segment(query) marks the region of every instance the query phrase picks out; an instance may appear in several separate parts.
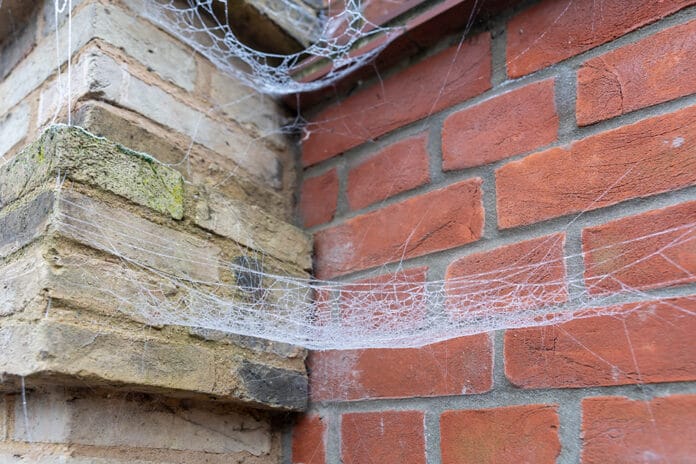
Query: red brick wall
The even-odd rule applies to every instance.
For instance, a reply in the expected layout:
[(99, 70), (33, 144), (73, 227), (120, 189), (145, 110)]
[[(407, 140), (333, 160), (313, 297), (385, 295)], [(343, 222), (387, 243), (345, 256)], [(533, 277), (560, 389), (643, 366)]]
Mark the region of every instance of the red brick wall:
[[(315, 236), (315, 272), (319, 277), (369, 282), (397, 269), (431, 281), (486, 273), (494, 277), (511, 266), (551, 262), (542, 273), (519, 272), (508, 284), (531, 283), (530, 293), (516, 294), (515, 304), (540, 303), (532, 288), (544, 287), (553, 297), (544, 304), (567, 304), (601, 296), (606, 303), (564, 323), (455, 338), (420, 348), (313, 352), (309, 360), (312, 408), (294, 430), (292, 463), (541, 463), (696, 462), (696, 103), (696, 0), (606, 0), (599, 2), (544, 0), (495, 19), (461, 45), (445, 44), (309, 115), (308, 136), (303, 143), (304, 184), (301, 195), (300, 218)], [(487, 305), (485, 282), (467, 300), (481, 310), (507, 311), (506, 298)], [(451, 291), (445, 304), (456, 305), (460, 295)], [(571, 274), (580, 277), (571, 284), (558, 284)]]

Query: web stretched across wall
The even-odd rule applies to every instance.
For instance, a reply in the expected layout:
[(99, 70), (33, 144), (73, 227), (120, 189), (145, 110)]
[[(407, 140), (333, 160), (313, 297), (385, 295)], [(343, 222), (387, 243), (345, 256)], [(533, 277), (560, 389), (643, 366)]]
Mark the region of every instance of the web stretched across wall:
[[(696, 238), (696, 222), (648, 234), (573, 255), (559, 253), (558, 235), (540, 240), (506, 269), (425, 282), (409, 270), (392, 271), (375, 283), (325, 281), (282, 275), (267, 270), (263, 258), (240, 246), (240, 255), (248, 254), (250, 259), (233, 262), (206, 261), (194, 254), (186, 256), (151, 235), (94, 209), (88, 213), (97, 220), (91, 222), (75, 217), (60, 216), (61, 226), (121, 259), (120, 270), (112, 278), (130, 280), (124, 288), (140, 288), (137, 293), (114, 294), (113, 286), (101, 289), (104, 298), (117, 298), (123, 312), (155, 326), (174, 325), (210, 329), (300, 345), (317, 350), (377, 347), (410, 347), (424, 345), (451, 338), (513, 328), (549, 325), (602, 314), (624, 315), (627, 307), (618, 303), (637, 302), (629, 307), (631, 312), (642, 311), (665, 297), (644, 286), (630, 285), (621, 276), (621, 271), (659, 257), (663, 265), (675, 269), (670, 280), (660, 281), (659, 287), (679, 287), (696, 281), (694, 274), (676, 260), (672, 253), (693, 245)], [(306, 54), (334, 59), (334, 69), (320, 79), (308, 83), (296, 82), (291, 73), (302, 54), (282, 58), (281, 66), (271, 66), (264, 56), (239, 42), (225, 23), (210, 24), (214, 0), (189, 2), (189, 8), (180, 8), (172, 1), (146, 1), (144, 13), (227, 72), (260, 91), (275, 94), (312, 90), (335, 80), (370, 61), (379, 50), (355, 57), (349, 56), (353, 45), (366, 37), (361, 28), (367, 27), (358, 2), (351, 1), (340, 23), (353, 25), (347, 39), (324, 40), (310, 47)], [(202, 281), (157, 270), (122, 244), (137, 249), (139, 256), (149, 255), (227, 269), (236, 281)], [(565, 264), (571, 261), (585, 261), (588, 256), (606, 256), (605, 261), (623, 262), (622, 266), (609, 273), (599, 273), (589, 278)], [(633, 247), (656, 240), (661, 246), (631, 262)], [(128, 270), (138, 270), (155, 277), (150, 284)], [(369, 25), (367, 35), (390, 32), (375, 25)], [(105, 228), (123, 235), (117, 242), (104, 241), (110, 235)], [(694, 315), (688, 307), (673, 308), (687, 318)], [(56, 3), (56, 12), (69, 8), (69, 0)], [(331, 36), (334, 27), (328, 22), (325, 33)], [(88, 279), (77, 279), (73, 285), (84, 285)], [(600, 257), (597, 268), (605, 265)], [(248, 237), (247, 243), (254, 243), (254, 237)], [(240, 59), (248, 68), (238, 66)]]

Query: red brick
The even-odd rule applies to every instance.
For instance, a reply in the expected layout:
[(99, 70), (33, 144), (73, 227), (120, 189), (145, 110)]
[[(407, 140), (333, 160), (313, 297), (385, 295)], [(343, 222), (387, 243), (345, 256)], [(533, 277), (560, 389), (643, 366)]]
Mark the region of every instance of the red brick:
[(324, 464), (326, 460), (325, 454), (326, 432), (327, 426), (322, 417), (315, 415), (305, 415), (299, 419), (293, 430), (292, 439), (292, 464)]
[(391, 464), (425, 464), (424, 413), (419, 411), (384, 411), (365, 413), (351, 413), (342, 415), (341, 434), (342, 464), (364, 464), (368, 463)]
[(349, 171), (347, 192), (349, 205), (352, 210), (360, 209), (400, 193), (428, 183), (430, 179), (427, 146), (428, 137), (426, 133), (392, 144)]
[(559, 124), (554, 101), (554, 80), (550, 79), (520, 88), (451, 115), (444, 122), (442, 138), (443, 162), (443, 170), (451, 170), (462, 169), (487, 164), (541, 147), (556, 140)]
[(498, 225), (502, 228), (518, 226), (568, 214), (601, 208), (630, 199), (652, 195), (696, 184), (696, 105), (667, 115), (658, 116), (583, 139), (565, 148), (555, 148), (528, 156), (521, 160), (511, 162), (496, 171)]
[(340, 225), (320, 231), (315, 236), (315, 271), (320, 279), (324, 279), (351, 272), (455, 247), (478, 240), (483, 234), (484, 214), (482, 202), (481, 179), (473, 178), (383, 208), (351, 219)]
[(313, 401), (352, 400), (375, 398), (397, 398), (426, 397), (486, 392), (491, 388), (492, 346), (488, 334), (453, 339), (419, 348), (389, 349), (374, 349), (312, 352), (309, 359), (311, 397)]
[(559, 420), (556, 406), (548, 405), (523, 405), (480, 410), (446, 411), (441, 415), (441, 451), (443, 464), (481, 464), (514, 463), (555, 464), (561, 449), (558, 436)]
[(506, 332), (504, 350), (506, 375), (513, 384), (522, 388), (539, 388), (552, 387), (567, 388), (665, 382), (696, 381), (696, 345), (693, 341), (696, 330), (696, 296), (651, 302), (635, 303), (589, 311), (572, 321), (552, 326), (510, 330)]
[(337, 204), (338, 193), (339, 187), (336, 169), (332, 169), (324, 174), (304, 180), (300, 198), (300, 212), (305, 227), (310, 227), (331, 221), (335, 215)]
[(582, 464), (625, 463), (693, 463), (696, 455), (696, 395), (674, 395), (667, 397), (660, 397), (649, 400), (633, 400), (623, 397), (598, 397), (584, 399), (582, 403), (583, 411), (582, 420), (583, 441)]
[(379, 82), (318, 113), (308, 126), (310, 136), (303, 144), (302, 160), (305, 166), (315, 164), (398, 128), (479, 94), (490, 88), (491, 61), (490, 34), (483, 33), (466, 42), (461, 49), (452, 47)]
[(565, 302), (567, 298), (566, 274), (564, 258), (565, 234), (555, 234), (498, 248), (491, 251), (473, 254), (454, 261), (448, 268), (446, 274), (447, 309), (458, 316), (465, 317), (475, 317), (497, 311), (522, 311)]
[(637, 42), (588, 61), (578, 70), (577, 105), (577, 120), (579, 125), (587, 125), (656, 104), (696, 92), (696, 58), (696, 20), (687, 24), (674, 27)]
[(519, 77), (553, 64), (615, 39), (631, 31), (658, 20), (687, 6), (695, 3), (694, 0), (605, 0), (601, 2), (546, 0), (524, 11), (509, 22), (507, 32), (507, 63), (509, 77)]
[(411, 322), (417, 323), (423, 320), (427, 313), (426, 298), (426, 279), (427, 267), (420, 267), (359, 281), (354, 284), (342, 286), (340, 296), (340, 314), (342, 322), (359, 330), (362, 334), (366, 334), (370, 331), (375, 330), (382, 334), (391, 327), (404, 327)]
[(600, 226), (584, 229), (582, 235), (585, 264), (585, 277), (588, 290), (593, 294), (601, 294), (623, 290), (650, 289), (696, 282), (696, 201), (686, 203), (618, 220)]

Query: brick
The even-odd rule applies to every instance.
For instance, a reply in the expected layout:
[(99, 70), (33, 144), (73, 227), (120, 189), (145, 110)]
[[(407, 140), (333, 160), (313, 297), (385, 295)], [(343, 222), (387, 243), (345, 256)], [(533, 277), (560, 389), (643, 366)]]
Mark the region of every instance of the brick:
[(371, 462), (389, 464), (425, 464), (424, 413), (419, 411), (384, 411), (367, 413), (351, 413), (342, 415), (341, 432), (341, 456), (343, 464), (361, 464)]
[[(276, 153), (233, 123), (224, 123), (207, 116), (205, 112), (188, 105), (156, 85), (148, 83), (130, 74), (125, 65), (117, 62), (97, 48), (89, 48), (80, 58), (73, 71), (72, 97), (75, 102), (88, 95), (112, 102), (122, 107), (141, 114), (153, 121), (191, 138), (197, 143), (226, 157), (257, 179), (274, 188), (282, 187), (280, 159)], [(38, 125), (45, 125), (63, 104), (56, 82), (42, 91), (39, 109)]]
[[(123, 397), (108, 398), (75, 396), (57, 391), (45, 393), (30, 393), (27, 402), (29, 430), (25, 429), (25, 420), (16, 420), (13, 439), (35, 443), (69, 443), (73, 445), (116, 446), (198, 451), (213, 453), (242, 453), (257, 456), (268, 455), (272, 449), (269, 423), (234, 412), (214, 412), (198, 407), (183, 407), (175, 408), (157, 401), (133, 401)], [(22, 402), (15, 401), (15, 417), (23, 417)]]
[(430, 180), (427, 144), (429, 136), (425, 133), (418, 136), (406, 139), (388, 146), (350, 170), (348, 177), (347, 196), (351, 210), (358, 210), (400, 193), (428, 183)]
[(576, 315), (574, 320), (556, 325), (510, 330), (505, 333), (504, 350), (506, 375), (513, 384), (522, 388), (567, 388), (684, 381), (696, 381), (696, 345), (693, 340), (696, 323), (692, 315), (696, 309), (696, 300), (692, 296), (658, 301), (652, 301), (588, 310)]
[(311, 269), (311, 257), (312, 245), (310, 237), (302, 230), (278, 219), (255, 206), (250, 206), (214, 191), (200, 192), (196, 199), (197, 204), (193, 216), (193, 222), (200, 227), (232, 240), (249, 248), (285, 261), (304, 269)]
[(5, 156), (9, 153), (11, 149), (25, 138), (29, 130), (30, 114), (31, 109), (28, 103), (24, 102), (13, 108), (10, 112), (5, 114), (4, 117), (0, 116), (0, 165)]
[(623, 463), (634, 462), (665, 462), (684, 463), (691, 462), (696, 454), (696, 424), (693, 419), (696, 415), (696, 395), (675, 395), (650, 399), (632, 400), (625, 397), (603, 397), (587, 398), (582, 401), (582, 437), (583, 441), (582, 464), (601, 464), (609, 462)]
[(403, 327), (412, 322), (422, 321), (426, 317), (427, 309), (426, 291), (427, 267), (420, 267), (415, 269), (401, 270), (393, 274), (387, 274), (372, 278), (356, 281), (353, 285), (347, 284), (341, 287), (339, 301), (339, 312), (342, 323), (359, 330), (362, 335), (374, 330), (381, 334), (393, 327)]
[(386, 79), (378, 84), (373, 85), (322, 111), (312, 118), (308, 127), (309, 137), (303, 144), (302, 162), (306, 166), (315, 164), (396, 129), (477, 95), (490, 88), (491, 62), (490, 33), (483, 33), (466, 42), (461, 49), (455, 46), (426, 59)]
[(323, 417), (316, 415), (306, 415), (301, 417), (293, 429), (292, 438), (292, 464), (325, 464), (326, 460), (326, 441), (327, 425)]
[(694, 0), (676, 0), (672, 1), (650, 0), (608, 0), (599, 5), (594, 2), (564, 2), (552, 0), (546, 0), (522, 12), (510, 21), (507, 28), (507, 69), (510, 77), (520, 77), (576, 55), (617, 38), (629, 32), (665, 17), (689, 5), (694, 4)]
[(531, 405), (514, 406), (476, 410), (452, 410), (443, 412), (440, 422), (440, 445), (443, 464), (525, 462), (539, 464), (554, 464), (561, 451), (558, 435), (559, 421), (556, 405), (535, 404)]
[(327, 278), (400, 260), (420, 256), (466, 244), (478, 240), (483, 234), (484, 214), (482, 202), (481, 179), (475, 178), (456, 183), (351, 219), (337, 226), (315, 233), (315, 271), (320, 278)]
[(457, 317), (481, 317), (493, 312), (504, 311), (513, 312), (539, 308), (565, 302), (567, 297), (566, 273), (564, 259), (565, 234), (561, 233), (534, 239), (463, 257), (451, 263), (446, 272), (447, 310)]
[(696, 54), (696, 20), (686, 24), (674, 27), (586, 62), (578, 71), (577, 102), (576, 116), (579, 125), (586, 125), (590, 124), (696, 92), (696, 83), (692, 76), (696, 73), (696, 62), (693, 58)]
[(221, 250), (207, 241), (188, 234), (164, 227), (135, 215), (121, 208), (113, 207), (80, 194), (66, 191), (61, 193), (59, 222), (55, 225), (60, 232), (71, 238), (94, 248), (110, 253), (116, 252), (130, 261), (184, 278), (202, 282), (220, 282), (220, 270), (217, 264), (221, 258)]
[(339, 187), (339, 183), (336, 169), (332, 169), (324, 174), (304, 180), (302, 187), (300, 199), (300, 213), (305, 227), (311, 227), (331, 221), (336, 213)]
[(448, 170), (464, 169), (490, 163), (539, 148), (556, 140), (559, 126), (559, 121), (554, 102), (554, 79), (549, 79), (544, 81), (527, 85), (451, 115), (444, 122), (442, 135), (443, 169)]
[(696, 281), (696, 231), (693, 226), (696, 216), (696, 200), (674, 206), (616, 220), (603, 225), (584, 229), (582, 235), (585, 266), (585, 278), (588, 291), (593, 294), (605, 294), (610, 292), (642, 290), (684, 284)]
[(337, 350), (312, 352), (309, 359), (310, 381), (310, 396), (313, 401), (352, 400), (375, 398), (397, 398), (424, 397), (469, 394), (486, 392), (491, 388), (492, 346), (488, 335), (483, 334), (454, 339), (418, 348), (394, 349)]
[(650, 118), (574, 142), (569, 147), (555, 148), (531, 155), (521, 160), (511, 162), (496, 171), (497, 207), (499, 226), (504, 229), (556, 217), (601, 208), (635, 198), (644, 197), (696, 184), (696, 105), (673, 113)]

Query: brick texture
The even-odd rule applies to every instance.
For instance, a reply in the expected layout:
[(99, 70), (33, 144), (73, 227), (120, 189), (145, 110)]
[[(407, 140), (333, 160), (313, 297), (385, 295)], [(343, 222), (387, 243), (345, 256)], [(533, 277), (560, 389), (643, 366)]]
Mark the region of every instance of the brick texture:
[(582, 234), (585, 265), (585, 277), (587, 287), (590, 293), (597, 294), (635, 289), (647, 289), (684, 284), (696, 281), (696, 231), (694, 224), (696, 217), (696, 200), (675, 206), (649, 212), (611, 222), (600, 226), (584, 229)]
[(342, 415), (341, 434), (341, 455), (343, 464), (362, 464), (369, 463), (392, 464), (425, 464), (424, 414), (419, 411), (385, 411), (370, 413), (351, 413)]
[(696, 298), (688, 297), (661, 301), (629, 304), (593, 311), (607, 315), (591, 317), (592, 311), (572, 321), (557, 325), (535, 328), (508, 330), (505, 335), (504, 350), (506, 375), (513, 384), (521, 388), (570, 387), (582, 387), (664, 382), (696, 381), (696, 346), (693, 342), (693, 335), (696, 330), (696, 319), (692, 316), (696, 308)]
[(610, 52), (586, 62), (578, 72), (577, 103), (577, 120), (579, 125), (587, 125), (656, 104), (696, 92), (696, 81), (693, 77), (696, 73), (696, 27), (696, 20), (686, 24), (671, 28), (635, 43)]
[(428, 137), (426, 132), (418, 136), (406, 139), (389, 146), (358, 165), (349, 172), (348, 179), (347, 193), (349, 205), (352, 210), (358, 210), (375, 203), (400, 193), (428, 183), (430, 179), (427, 146)]
[(358, 281), (353, 285), (342, 286), (340, 297), (340, 316), (342, 321), (352, 327), (359, 327), (366, 335), (369, 330), (385, 331), (396, 323), (406, 325), (410, 321), (420, 321), (425, 318), (427, 309), (426, 292), (426, 281), (427, 267), (421, 267)]
[(462, 317), (472, 316), (476, 317), (496, 311), (528, 310), (567, 301), (566, 273), (564, 259), (565, 234), (552, 235), (526, 241), (484, 252), (474, 254), (458, 259), (449, 266), (446, 273), (447, 307), (450, 312)]
[(309, 360), (311, 397), (313, 401), (350, 400), (373, 398), (399, 398), (454, 395), (485, 392), (491, 388), (492, 346), (488, 335), (484, 334), (450, 340), (419, 348), (397, 349), (375, 349), (313, 352)]
[(555, 148), (528, 156), (522, 160), (511, 162), (496, 171), (497, 207), (499, 227), (509, 228), (559, 216), (605, 207), (629, 199), (648, 196), (696, 184), (696, 107), (690, 107), (674, 113), (651, 118), (574, 142), (567, 148)]
[(486, 164), (539, 148), (556, 140), (559, 124), (554, 101), (554, 79), (528, 85), (451, 115), (444, 122), (442, 138), (443, 170), (462, 169)]
[(694, 0), (606, 0), (599, 4), (595, 2), (546, 0), (518, 14), (509, 22), (507, 30), (507, 63), (509, 77), (519, 77), (543, 68), (615, 39), (631, 31), (658, 20), (687, 6), (695, 3)]
[(293, 429), (292, 440), (292, 464), (323, 464), (326, 462), (325, 439), (327, 428), (324, 418), (316, 415), (307, 415), (301, 417)]
[(445, 411), (441, 417), (441, 448), (443, 464), (489, 464), (513, 462), (543, 464), (555, 464), (561, 448), (558, 436), (559, 421), (556, 406), (548, 405), (524, 405), (491, 409), (456, 411)]
[(583, 415), (582, 429), (583, 441), (582, 464), (588, 464), (654, 462), (690, 463), (696, 455), (696, 395), (675, 395), (668, 397), (660, 397), (649, 400), (633, 400), (623, 397), (604, 397), (588, 398), (582, 401)]
[(339, 185), (336, 169), (332, 169), (324, 174), (304, 180), (302, 187), (300, 198), (300, 213), (305, 227), (311, 227), (331, 221), (336, 213)]
[(479, 94), (490, 88), (491, 61), (490, 50), (491, 39), (489, 33), (483, 33), (466, 42), (462, 48), (452, 47), (357, 93), (317, 114), (309, 125), (310, 136), (303, 144), (302, 162), (305, 166), (315, 164), (379, 136)]
[(476, 178), (456, 183), (444, 188), (415, 197), (351, 219), (338, 226), (320, 231), (315, 236), (315, 271), (320, 278), (327, 278), (400, 260), (419, 256), (472, 242), (481, 238), (484, 222), (480, 179)]

